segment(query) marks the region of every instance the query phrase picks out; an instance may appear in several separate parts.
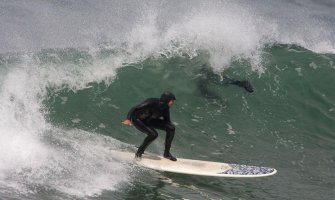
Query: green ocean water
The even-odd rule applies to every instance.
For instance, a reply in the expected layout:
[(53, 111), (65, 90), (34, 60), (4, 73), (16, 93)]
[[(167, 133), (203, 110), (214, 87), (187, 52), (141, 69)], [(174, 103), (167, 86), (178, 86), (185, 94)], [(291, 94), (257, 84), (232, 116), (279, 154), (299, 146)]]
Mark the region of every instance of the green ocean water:
[[(150, 59), (132, 66), (127, 66), (118, 71), (116, 80), (109, 86), (93, 83), (92, 87), (75, 93), (65, 91), (57, 92), (52, 96), (53, 104), (49, 101), (45, 104), (51, 110), (50, 120), (61, 126), (83, 129), (112, 137), (120, 141), (133, 145), (139, 145), (145, 136), (132, 127), (123, 127), (120, 123), (125, 117), (130, 107), (149, 97), (156, 97), (166, 90), (174, 91), (178, 99), (171, 112), (173, 121), (177, 126), (177, 133), (173, 143), (173, 152), (179, 157), (236, 163), (250, 164), (275, 167), (279, 173), (273, 177), (256, 180), (248, 180), (221, 179), (152, 172), (141, 172), (137, 174), (132, 187), (117, 193), (121, 199), (169, 198), (206, 199), (235, 199), (236, 197), (244, 199), (332, 199), (334, 183), (333, 167), (334, 163), (335, 111), (333, 87), (335, 83), (334, 68), (335, 55), (319, 55), (294, 46), (279, 45), (267, 49), (269, 54), (265, 72), (260, 76), (246, 67), (244, 62), (234, 63), (232, 67), (225, 71), (225, 75), (238, 79), (248, 79), (254, 86), (255, 92), (251, 94), (236, 86), (214, 85), (215, 80), (208, 79), (208, 88), (218, 96), (209, 99), (198, 89), (199, 75), (198, 69), (209, 61), (200, 56), (192, 59), (182, 57)], [(162, 153), (165, 133), (160, 132), (160, 138), (149, 148), (149, 152)], [(67, 97), (66, 103), (62, 104), (62, 97)], [(76, 119), (80, 119), (79, 123), (73, 123)]]
[[(54, 128), (44, 133), (44, 143), (71, 154), (72, 159), (87, 159), (87, 154), (81, 155), (80, 149), (87, 147), (83, 144), (67, 140), (86, 140), (88, 136), (82, 136), (81, 130), (96, 137), (112, 138), (128, 145), (117, 145), (107, 139), (103, 142), (95, 141), (93, 156), (100, 153), (98, 149), (104, 147), (104, 164), (113, 164), (113, 158), (108, 158), (109, 149), (127, 149), (131, 151), (142, 142), (144, 135), (133, 127), (126, 127), (121, 124), (130, 107), (149, 97), (157, 97), (165, 90), (173, 91), (178, 98), (170, 113), (177, 130), (173, 145), (172, 152), (178, 157), (274, 167), (279, 173), (272, 177), (256, 179), (237, 179), (201, 177), (151, 171), (137, 168), (129, 165), (121, 166), (129, 176), (129, 181), (125, 183), (116, 191), (105, 189), (93, 199), (233, 199), (332, 199), (334, 183), (333, 167), (334, 161), (334, 127), (335, 111), (333, 87), (335, 83), (334, 66), (335, 56), (330, 54), (317, 54), (297, 46), (283, 45), (275, 45), (264, 50), (266, 54), (266, 68), (263, 74), (252, 71), (247, 61), (234, 62), (230, 68), (224, 71), (224, 75), (236, 79), (248, 79), (254, 87), (254, 93), (248, 93), (242, 88), (233, 85), (216, 84), (218, 76), (206, 76), (205, 82), (202, 76), (204, 66), (208, 66), (208, 55), (200, 54), (193, 58), (179, 56), (168, 58), (164, 57), (150, 58), (118, 69), (113, 81), (109, 82), (90, 82), (86, 88), (74, 90), (67, 86), (59, 87), (48, 86), (46, 95), (43, 101), (43, 109), (48, 122), (65, 133), (59, 134)], [(53, 195), (68, 198), (62, 192), (50, 190), (32, 181), (32, 187), (37, 187), (34, 197), (44, 199), (43, 195)], [(73, 49), (66, 51), (64, 62), (76, 63), (79, 59), (89, 60), (86, 54)], [(147, 150), (153, 153), (162, 153), (165, 133), (160, 131), (160, 136)], [(65, 176), (74, 170), (65, 165), (58, 173)], [(208, 91), (199, 90), (199, 81), (203, 84), (207, 84)], [(94, 163), (93, 170), (101, 170), (98, 163)], [(206, 91), (216, 95), (208, 97)], [(65, 52), (60, 50), (55, 52), (61, 55)], [(95, 172), (90, 172), (89, 176), (94, 176)], [(31, 179), (35, 174), (28, 174)], [(46, 53), (41, 58), (51, 54)], [(78, 177), (88, 175), (84, 173)]]
[[(101, 1), (93, 6), (87, 2), (80, 4), (69, 1), (32, 1), (31, 5), (14, 2), (2, 2), (0, 8), (0, 24), (7, 28), (0, 31), (0, 40), (3, 44), (0, 49), (0, 199), (230, 199), (279, 199), (330, 200), (334, 198), (335, 122), (335, 80), (334, 27), (331, 1), (290, 3), (282, 1), (274, 2), (257, 1), (253, 4), (243, 4), (239, 1), (206, 3), (199, 1), (193, 1), (191, 10), (187, 1), (177, 2), (160, 1), (155, 3)], [(111, 154), (111, 149), (134, 151), (146, 136), (134, 128), (121, 125), (129, 109), (149, 97), (158, 97), (166, 90), (174, 92), (177, 100), (171, 110), (171, 118), (177, 129), (171, 151), (176, 157), (271, 167), (278, 169), (277, 174), (271, 177), (243, 179), (205, 177), (154, 171), (118, 161)], [(241, 87), (226, 84), (224, 77), (239, 80), (248, 80), (254, 88), (254, 93), (248, 93)], [(159, 136), (147, 151), (162, 155), (165, 132), (159, 132)], [(106, 26), (99, 26), (94, 20)]]

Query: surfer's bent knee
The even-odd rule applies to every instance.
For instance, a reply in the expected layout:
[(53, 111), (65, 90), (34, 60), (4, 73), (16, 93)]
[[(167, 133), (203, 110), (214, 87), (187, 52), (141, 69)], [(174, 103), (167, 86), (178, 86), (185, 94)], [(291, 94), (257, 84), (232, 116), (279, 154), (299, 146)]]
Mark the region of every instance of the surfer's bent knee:
[(172, 124), (167, 124), (166, 127), (166, 131), (171, 132), (173, 132), (174, 134), (175, 130), (175, 126)]

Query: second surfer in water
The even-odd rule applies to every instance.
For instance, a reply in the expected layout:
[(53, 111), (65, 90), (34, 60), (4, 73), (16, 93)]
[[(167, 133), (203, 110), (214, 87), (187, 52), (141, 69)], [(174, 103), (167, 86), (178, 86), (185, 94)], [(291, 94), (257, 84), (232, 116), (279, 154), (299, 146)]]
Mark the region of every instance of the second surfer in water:
[(165, 144), (164, 157), (173, 161), (177, 160), (170, 152), (171, 144), (174, 137), (175, 132), (175, 128), (170, 119), (170, 113), (169, 109), (173, 104), (176, 99), (174, 94), (170, 92), (164, 92), (160, 98), (150, 98), (146, 100), (140, 104), (130, 109), (128, 113), (127, 117), (123, 122), (123, 124), (128, 125), (133, 125), (140, 131), (148, 135), (138, 149), (135, 155), (136, 158), (141, 158), (141, 157), (145, 150), (150, 144), (153, 141), (158, 137), (158, 132), (154, 129), (166, 130), (166, 135)]
[(254, 91), (253, 87), (251, 84), (248, 80), (237, 80), (230, 78), (226, 76), (222, 73), (220, 74), (213, 72), (213, 71), (209, 66), (205, 65), (203, 65), (199, 72), (199, 74), (197, 84), (197, 90), (196, 92), (207, 98), (212, 99), (221, 99), (221, 97), (210, 89), (211, 84), (220, 85), (218, 86), (231, 85), (235, 85), (244, 88), (246, 92), (253, 93)]

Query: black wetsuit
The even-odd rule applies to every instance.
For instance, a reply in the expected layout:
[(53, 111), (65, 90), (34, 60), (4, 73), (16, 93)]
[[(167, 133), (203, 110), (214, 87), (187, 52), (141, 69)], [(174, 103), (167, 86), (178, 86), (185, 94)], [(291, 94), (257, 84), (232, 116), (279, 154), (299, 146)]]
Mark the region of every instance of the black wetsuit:
[(127, 119), (131, 120), (133, 125), (139, 130), (147, 135), (137, 152), (139, 155), (143, 154), (145, 150), (149, 145), (152, 141), (156, 139), (158, 135), (157, 131), (155, 129), (166, 130), (165, 148), (164, 155), (170, 154), (170, 150), (172, 141), (174, 137), (175, 132), (175, 128), (170, 119), (170, 114), (169, 107), (167, 103), (158, 98), (149, 98), (140, 104), (132, 108), (127, 115)]
[(226, 85), (230, 84), (232, 85), (236, 85), (243, 88), (248, 92), (250, 93), (254, 92), (253, 86), (251, 84), (248, 80), (236, 80), (228, 77), (223, 74), (223, 73), (219, 74), (215, 73), (209, 66), (205, 65), (203, 65), (199, 72), (200, 74), (199, 78), (197, 82), (197, 88), (198, 88), (197, 92), (200, 92), (201, 95), (207, 97), (205, 98), (221, 100), (220, 99), (222, 98), (217, 93), (210, 90), (210, 83), (212, 83), (216, 85)]

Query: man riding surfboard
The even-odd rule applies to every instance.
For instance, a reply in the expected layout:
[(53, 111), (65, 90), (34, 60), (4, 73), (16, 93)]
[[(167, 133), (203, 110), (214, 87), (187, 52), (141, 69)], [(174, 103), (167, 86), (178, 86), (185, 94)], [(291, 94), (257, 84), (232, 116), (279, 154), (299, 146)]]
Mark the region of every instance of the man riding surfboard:
[(147, 136), (142, 143), (135, 154), (135, 158), (141, 158), (145, 150), (150, 144), (153, 141), (158, 137), (158, 132), (154, 129), (166, 130), (166, 135), (165, 144), (164, 157), (173, 161), (177, 160), (170, 152), (171, 144), (174, 137), (175, 132), (175, 128), (170, 119), (170, 113), (169, 109), (173, 104), (176, 99), (175, 95), (172, 93), (167, 91), (162, 94), (160, 98), (149, 98), (140, 104), (130, 109), (126, 118), (122, 123), (126, 125), (133, 125), (140, 131), (148, 135)]

